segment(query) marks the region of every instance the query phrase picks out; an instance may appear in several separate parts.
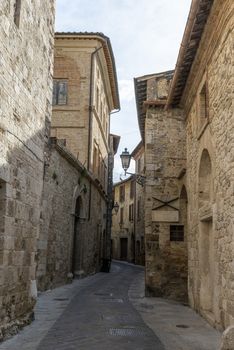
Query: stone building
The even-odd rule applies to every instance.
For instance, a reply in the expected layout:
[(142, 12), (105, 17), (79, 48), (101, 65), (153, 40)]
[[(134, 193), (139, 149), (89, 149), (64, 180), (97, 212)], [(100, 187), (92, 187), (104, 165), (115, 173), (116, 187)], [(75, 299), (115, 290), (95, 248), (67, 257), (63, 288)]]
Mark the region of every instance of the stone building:
[[(146, 263), (146, 294), (178, 298), (186, 298), (186, 289), (188, 285), (188, 297), (190, 305), (207, 319), (210, 323), (218, 328), (226, 327), (234, 323), (234, 302), (233, 271), (234, 249), (233, 245), (234, 221), (234, 188), (234, 145), (233, 128), (234, 124), (233, 101), (233, 50), (234, 2), (229, 0), (193, 0), (175, 71), (141, 77), (135, 80), (139, 123), (145, 149), (146, 174), (145, 213)], [(188, 273), (188, 284), (185, 282)]]
[(113, 218), (111, 238), (112, 238), (112, 258), (117, 259), (124, 260), (138, 264), (144, 265), (145, 254), (144, 249), (144, 187), (143, 183), (140, 184), (138, 180), (138, 175), (143, 174), (144, 170), (144, 148), (141, 141), (134, 150), (130, 156), (136, 161), (136, 176), (135, 174), (126, 179), (114, 184), (114, 203), (118, 203), (119, 207), (119, 211), (115, 214), (113, 211)]
[(184, 226), (186, 215), (183, 208), (184, 204), (184, 200), (179, 200), (178, 177), (180, 173), (185, 167), (185, 133), (183, 115), (182, 109), (174, 109), (169, 112), (165, 110), (165, 106), (170, 82), (173, 75), (172, 71), (163, 73), (154, 74), (137, 78), (135, 81), (137, 105), (140, 129), (143, 142), (145, 146), (145, 173), (146, 177), (145, 192), (145, 207), (146, 283), (146, 295), (163, 296), (186, 301), (187, 295), (187, 231)]
[(111, 196), (112, 187), (113, 154), (117, 151), (119, 136), (109, 134), (110, 122), (110, 114), (120, 108), (115, 64), (112, 49), (109, 38), (99, 33), (56, 33), (55, 38), (55, 45), (53, 106), (51, 136), (52, 143), (47, 152), (48, 159), (46, 164), (40, 239), (38, 243), (38, 264), (37, 275), (40, 290), (46, 289), (65, 283), (73, 274), (80, 277), (99, 271), (102, 265), (102, 261), (110, 258), (110, 235), (112, 200)]
[(113, 211), (112, 224), (112, 230), (111, 234), (112, 244), (112, 258), (119, 260), (124, 260), (130, 262), (135, 262), (135, 235), (134, 218), (135, 204), (134, 200), (135, 190), (135, 181), (133, 175), (127, 179), (114, 184), (114, 203), (119, 203), (119, 209), (116, 215)]
[(44, 160), (44, 146), (48, 136), (48, 127), (51, 117), (53, 45), (54, 11), (54, 1), (44, 0), (43, 3), (14, 0), (2, 0), (0, 6), (0, 104), (0, 229), (1, 233), (0, 240), (0, 340), (30, 321), (35, 300), (35, 285), (37, 237), (39, 233), (41, 196), (43, 184)]
[(132, 152), (131, 155), (135, 162), (135, 174), (139, 175), (144, 177), (140, 183), (135, 180), (135, 194), (134, 198), (135, 206), (134, 214), (135, 236), (135, 264), (145, 265), (145, 245), (144, 241), (145, 223), (145, 215), (144, 204), (145, 188), (144, 183), (145, 185), (144, 173), (145, 169), (144, 158), (144, 147), (142, 141), (141, 141)]

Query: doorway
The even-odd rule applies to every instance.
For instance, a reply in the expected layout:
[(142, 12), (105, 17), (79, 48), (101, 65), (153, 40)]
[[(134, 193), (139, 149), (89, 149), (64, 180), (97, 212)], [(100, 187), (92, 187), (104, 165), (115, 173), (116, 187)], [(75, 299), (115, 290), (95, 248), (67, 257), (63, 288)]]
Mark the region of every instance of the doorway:
[(79, 196), (76, 201), (75, 211), (74, 215), (75, 217), (74, 222), (74, 226), (73, 245), (72, 264), (72, 271), (74, 277), (77, 273), (77, 272), (81, 270), (81, 231), (80, 222), (81, 216), (82, 200), (80, 196)]
[(120, 259), (123, 260), (127, 260), (128, 254), (128, 238), (120, 238)]

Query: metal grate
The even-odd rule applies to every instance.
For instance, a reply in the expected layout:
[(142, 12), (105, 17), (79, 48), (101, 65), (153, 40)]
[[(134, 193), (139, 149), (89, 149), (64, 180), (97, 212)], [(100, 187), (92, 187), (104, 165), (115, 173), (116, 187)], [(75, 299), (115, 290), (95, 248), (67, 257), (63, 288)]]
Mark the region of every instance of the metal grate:
[(112, 336), (120, 336), (124, 337), (125, 336), (129, 337), (142, 336), (146, 334), (144, 330), (140, 328), (110, 328), (109, 330), (109, 334)]
[(170, 241), (184, 241), (184, 225), (170, 225)]

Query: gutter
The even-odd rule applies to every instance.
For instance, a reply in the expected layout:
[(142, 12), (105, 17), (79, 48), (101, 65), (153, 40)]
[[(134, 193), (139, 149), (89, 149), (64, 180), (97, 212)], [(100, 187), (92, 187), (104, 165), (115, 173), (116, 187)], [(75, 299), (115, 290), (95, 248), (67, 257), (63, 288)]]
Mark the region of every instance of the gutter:
[[(88, 135), (88, 146), (87, 165), (88, 171), (90, 171), (90, 164), (92, 140), (92, 111), (93, 91), (93, 84), (94, 80), (93, 73), (93, 65), (94, 57), (99, 50), (102, 49), (102, 46), (101, 46), (95, 50), (91, 55), (90, 77), (89, 99), (89, 116)], [(90, 220), (91, 212), (91, 205), (92, 189), (92, 185), (90, 180), (89, 191), (89, 198), (88, 217), (88, 221)]]
[(194, 25), (194, 23), (196, 19), (196, 15), (198, 11), (201, 0), (193, 0), (191, 5), (189, 14), (185, 29), (185, 30), (180, 48), (178, 57), (175, 69), (175, 71), (171, 85), (165, 109), (168, 109), (172, 102), (173, 97), (174, 89), (176, 85), (177, 81), (183, 61), (186, 48), (187, 48), (189, 40), (190, 40), (191, 32)]

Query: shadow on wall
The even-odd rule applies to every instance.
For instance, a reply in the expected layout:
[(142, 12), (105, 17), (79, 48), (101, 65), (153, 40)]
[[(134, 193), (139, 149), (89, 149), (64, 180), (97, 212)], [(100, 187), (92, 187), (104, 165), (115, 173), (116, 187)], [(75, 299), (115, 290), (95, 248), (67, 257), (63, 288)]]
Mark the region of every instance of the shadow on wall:
[(0, 228), (1, 232), (0, 245), (0, 283), (1, 281), (0, 297), (2, 301), (0, 319), (0, 339), (5, 337), (8, 333), (8, 329), (13, 327), (15, 330), (31, 320), (36, 297), (36, 263), (37, 241), (39, 233), (41, 199), (43, 184), (44, 162), (44, 144), (46, 132), (44, 128), (27, 140), (24, 135), (22, 129), (16, 130), (18, 135), (5, 128), (1, 127), (0, 132), (0, 216)]

